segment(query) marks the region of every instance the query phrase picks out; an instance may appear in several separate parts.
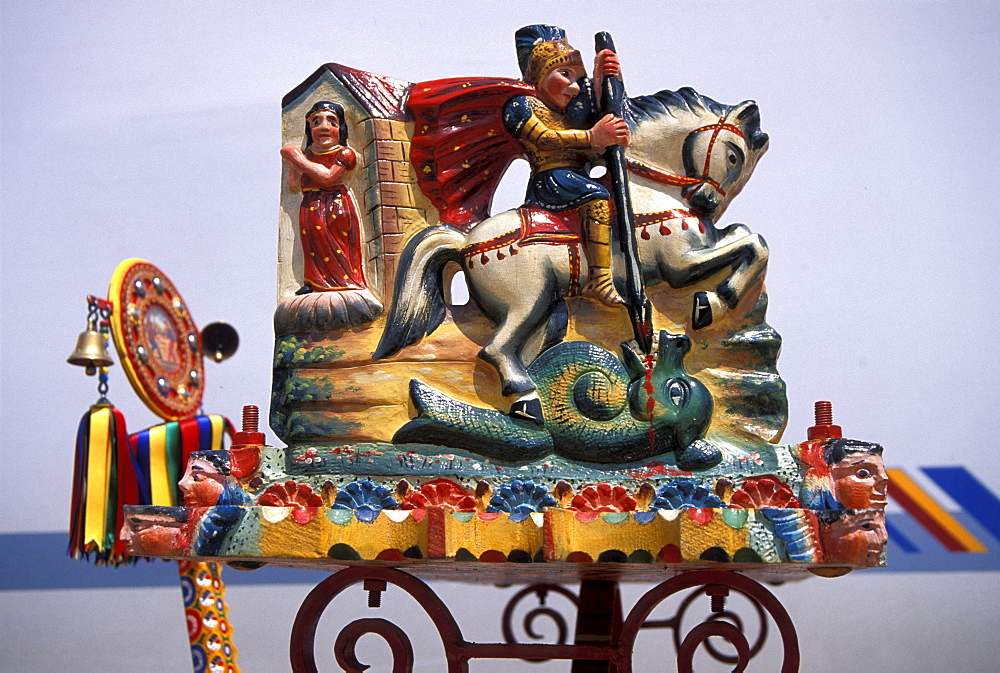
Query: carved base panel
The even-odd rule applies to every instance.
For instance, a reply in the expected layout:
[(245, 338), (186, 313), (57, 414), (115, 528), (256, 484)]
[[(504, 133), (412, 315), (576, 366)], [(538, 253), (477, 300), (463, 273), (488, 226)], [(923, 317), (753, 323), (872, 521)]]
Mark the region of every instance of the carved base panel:
[[(858, 549), (854, 558), (824, 553), (821, 540), (828, 539), (829, 525), (819, 521), (824, 512), (799, 509), (742, 509), (692, 508), (638, 512), (582, 512), (550, 507), (543, 512), (456, 512), (439, 507), (405, 510), (342, 509), (294, 506), (230, 507), (228, 527), (220, 533), (224, 540), (212, 558), (219, 561), (321, 567), (367, 561), (380, 561), (458, 580), (463, 574), (476, 575), (484, 563), (503, 575), (575, 574), (578, 569), (602, 567), (614, 574), (636, 575), (635, 579), (656, 575), (666, 568), (717, 567), (731, 569), (765, 569), (796, 572), (833, 568), (850, 569), (884, 565), (882, 550)], [(193, 557), (207, 522), (220, 520), (223, 508), (155, 508), (161, 520), (186, 520), (192, 535), (177, 537), (172, 550), (147, 549), (145, 541), (151, 530), (135, 523), (129, 534), (134, 554), (157, 554), (172, 558)], [(130, 523), (136, 510), (149, 517), (151, 508), (128, 508)]]

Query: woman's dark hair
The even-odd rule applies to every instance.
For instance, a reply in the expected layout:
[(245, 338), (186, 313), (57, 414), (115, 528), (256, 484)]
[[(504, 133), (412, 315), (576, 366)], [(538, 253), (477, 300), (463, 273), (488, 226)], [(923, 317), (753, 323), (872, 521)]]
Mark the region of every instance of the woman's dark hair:
[(305, 115), (305, 133), (307, 140), (307, 146), (312, 144), (313, 140), (309, 122), (309, 118), (315, 113), (319, 111), (332, 111), (337, 115), (339, 122), (339, 136), (338, 143), (343, 146), (346, 146), (348, 138), (348, 130), (345, 118), (344, 108), (339, 104), (329, 101), (317, 101)]

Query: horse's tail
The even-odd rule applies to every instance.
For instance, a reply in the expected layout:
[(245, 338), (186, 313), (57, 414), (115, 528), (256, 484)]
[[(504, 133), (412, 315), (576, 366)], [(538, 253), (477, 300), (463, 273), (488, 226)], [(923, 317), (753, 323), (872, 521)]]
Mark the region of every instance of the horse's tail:
[(401, 256), (395, 280), (393, 302), (381, 339), (372, 357), (376, 360), (390, 357), (406, 347), (417, 342), (434, 331), (442, 322), (446, 314), (446, 307), (442, 274), (445, 264), (450, 261), (461, 261), (460, 251), (467, 237), (454, 227), (447, 225), (437, 225), (422, 230), (409, 240)]

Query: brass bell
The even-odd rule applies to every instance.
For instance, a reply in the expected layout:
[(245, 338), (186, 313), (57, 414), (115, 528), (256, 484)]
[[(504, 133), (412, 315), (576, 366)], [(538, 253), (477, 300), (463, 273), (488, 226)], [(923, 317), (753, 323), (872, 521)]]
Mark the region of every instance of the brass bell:
[(87, 330), (81, 333), (78, 338), (78, 344), (67, 360), (71, 364), (85, 367), (87, 376), (96, 375), (97, 368), (110, 366), (114, 363), (106, 349), (106, 340), (105, 335), (98, 331), (95, 318), (89, 318)]
[(204, 353), (217, 363), (232, 356), (237, 350), (239, 343), (238, 333), (231, 325), (221, 322), (215, 322), (206, 326), (201, 332), (201, 340)]

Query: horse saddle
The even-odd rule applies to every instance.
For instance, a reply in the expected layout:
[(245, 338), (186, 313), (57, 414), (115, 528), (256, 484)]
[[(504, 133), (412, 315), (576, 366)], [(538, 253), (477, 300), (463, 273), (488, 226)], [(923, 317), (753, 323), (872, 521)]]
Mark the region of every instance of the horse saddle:
[(523, 206), (518, 209), (521, 225), (520, 229), (511, 231), (491, 239), (468, 246), (461, 251), (468, 260), (471, 268), (477, 263), (486, 264), (491, 260), (489, 253), (496, 251), (494, 257), (499, 260), (505, 259), (508, 255), (516, 255), (518, 248), (534, 244), (555, 245), (567, 245), (580, 243), (582, 239), (582, 227), (579, 214), (576, 209), (554, 212), (532, 206)]

